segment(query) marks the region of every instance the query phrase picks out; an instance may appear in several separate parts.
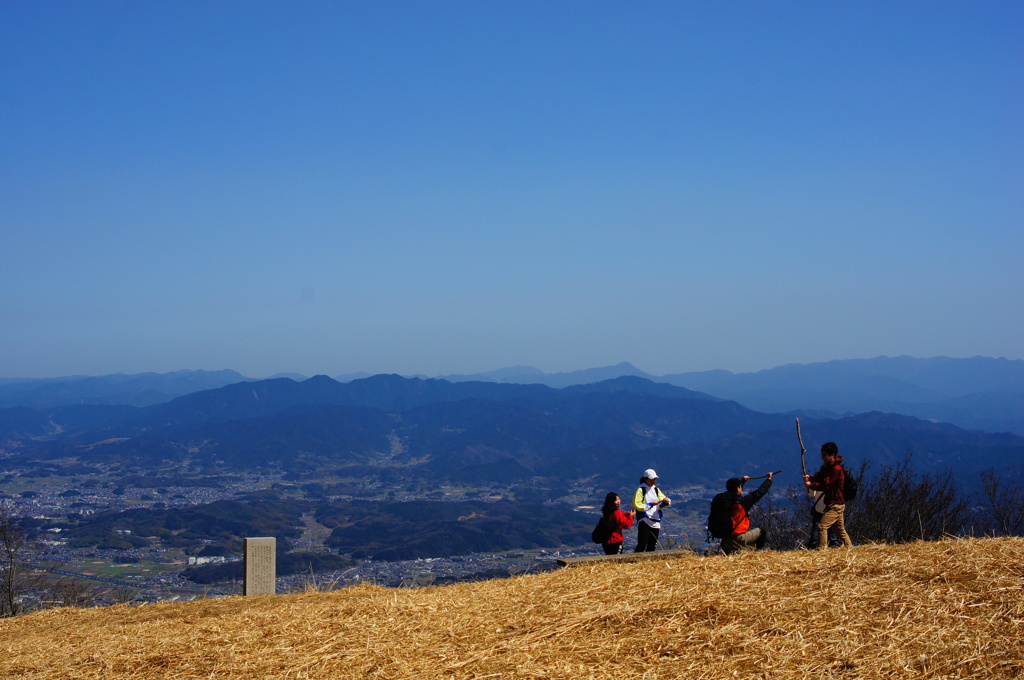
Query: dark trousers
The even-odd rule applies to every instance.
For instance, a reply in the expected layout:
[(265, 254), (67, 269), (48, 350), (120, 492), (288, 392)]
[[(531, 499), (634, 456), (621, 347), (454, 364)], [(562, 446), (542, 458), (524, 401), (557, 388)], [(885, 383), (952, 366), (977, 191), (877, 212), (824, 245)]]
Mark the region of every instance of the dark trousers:
[(644, 552), (655, 551), (657, 545), (660, 529), (653, 528), (648, 523), (641, 521), (638, 527), (638, 541), (635, 552)]
[(605, 555), (613, 555), (622, 553), (623, 543), (619, 542), (617, 543), (606, 543), (602, 544), (604, 551)]

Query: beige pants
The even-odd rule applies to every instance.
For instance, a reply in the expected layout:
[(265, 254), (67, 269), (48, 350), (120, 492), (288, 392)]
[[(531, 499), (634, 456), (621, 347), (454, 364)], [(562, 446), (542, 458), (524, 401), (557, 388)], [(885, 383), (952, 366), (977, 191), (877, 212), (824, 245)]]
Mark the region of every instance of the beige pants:
[(756, 544), (762, 535), (761, 528), (754, 528), (742, 534), (730, 536), (722, 540), (720, 547), (727, 555), (739, 550)]
[(826, 507), (825, 511), (817, 525), (819, 536), (819, 548), (828, 548), (828, 532), (830, 528), (834, 529), (840, 541), (847, 547), (852, 547), (852, 543), (845, 529), (844, 516), (845, 505), (841, 504), (833, 504)]

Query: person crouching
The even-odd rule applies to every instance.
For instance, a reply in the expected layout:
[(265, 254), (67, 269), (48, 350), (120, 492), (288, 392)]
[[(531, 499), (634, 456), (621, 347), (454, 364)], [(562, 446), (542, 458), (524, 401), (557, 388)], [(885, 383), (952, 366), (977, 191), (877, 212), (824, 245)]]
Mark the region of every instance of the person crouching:
[(750, 509), (765, 495), (772, 485), (772, 473), (769, 473), (763, 483), (755, 490), (744, 496), (744, 484), (749, 480), (749, 476), (729, 479), (726, 484), (727, 492), (731, 497), (731, 517), (732, 533), (721, 540), (721, 549), (726, 555), (749, 546), (754, 546), (758, 549), (764, 549), (767, 539), (767, 533), (760, 528), (752, 527), (749, 515)]

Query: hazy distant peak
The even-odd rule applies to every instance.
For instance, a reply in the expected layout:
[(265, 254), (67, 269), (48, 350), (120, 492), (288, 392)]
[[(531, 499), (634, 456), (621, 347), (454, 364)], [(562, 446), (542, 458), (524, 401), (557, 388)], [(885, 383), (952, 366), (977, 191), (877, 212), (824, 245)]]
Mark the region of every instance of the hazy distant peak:
[(334, 379), (342, 383), (350, 382), (355, 380), (364, 379), (372, 376), (373, 374), (366, 372), (356, 372), (354, 373), (344, 374), (335, 376)]
[(265, 379), (272, 379), (287, 378), (292, 380), (296, 382), (302, 382), (308, 379), (308, 377), (302, 374), (290, 372), (282, 372), (270, 376)]
[(622, 362), (616, 365), (548, 375), (544, 383), (554, 387), (563, 387), (578, 384), (587, 384), (601, 382), (624, 376), (639, 377), (658, 382), (658, 377), (647, 373), (637, 368), (628, 362)]
[(251, 380), (232, 370), (209, 371), (201, 370), (182, 370), (169, 373), (112, 374), (101, 376), (75, 376), (7, 384), (0, 388), (0, 407), (20, 405), (42, 408), (78, 404), (144, 406), (166, 402), (178, 396), (200, 391), (219, 388), (231, 384)]
[(556, 373), (546, 373), (532, 366), (514, 366), (483, 373), (466, 375), (458, 374), (439, 376), (439, 378), (454, 382), (470, 382), (474, 381), (525, 384), (541, 384), (556, 388), (561, 388), (575, 385), (596, 383), (624, 376), (633, 376), (653, 380), (658, 378), (647, 373), (624, 361), (616, 365)]
[(501, 379), (506, 377), (535, 376), (543, 376), (544, 372), (534, 366), (517, 365), (511, 367), (507, 367), (480, 374), (479, 375)]

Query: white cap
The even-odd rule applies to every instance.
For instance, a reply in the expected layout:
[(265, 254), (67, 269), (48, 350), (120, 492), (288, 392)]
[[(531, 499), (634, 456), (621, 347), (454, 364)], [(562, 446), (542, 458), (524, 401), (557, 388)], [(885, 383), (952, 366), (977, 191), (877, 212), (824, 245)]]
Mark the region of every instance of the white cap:
[(647, 479), (657, 479), (658, 477), (657, 473), (652, 469), (648, 469), (643, 473), (643, 477)]

